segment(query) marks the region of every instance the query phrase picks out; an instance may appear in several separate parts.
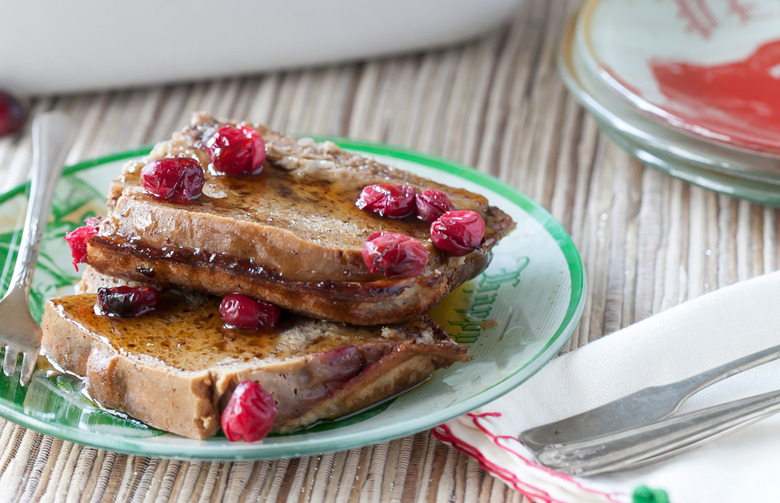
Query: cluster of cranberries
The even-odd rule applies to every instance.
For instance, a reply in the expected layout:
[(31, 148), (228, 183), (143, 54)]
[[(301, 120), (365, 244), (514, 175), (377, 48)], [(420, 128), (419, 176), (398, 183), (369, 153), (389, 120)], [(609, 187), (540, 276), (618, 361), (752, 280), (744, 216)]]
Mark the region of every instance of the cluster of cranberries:
[[(364, 187), (356, 203), (359, 209), (372, 212), (382, 217), (403, 218), (415, 215), (418, 219), (431, 224), (430, 230), (431, 240), (437, 248), (446, 255), (459, 256), (468, 254), (480, 245), (484, 237), (485, 225), (484, 221), (476, 212), (469, 210), (457, 210), (445, 193), (431, 189), (418, 193), (411, 187), (402, 185), (377, 184)], [(417, 240), (401, 234), (386, 232), (378, 232), (368, 237), (362, 248), (363, 259), (371, 273), (383, 273), (387, 278), (416, 276), (422, 272), (428, 259), (428, 253), (424, 246)]]
[[(199, 197), (205, 183), (205, 172), (200, 162), (196, 159), (183, 157), (170, 157), (155, 160), (145, 165), (141, 170), (141, 181), (146, 192), (155, 198), (177, 204), (184, 204)], [(266, 155), (264, 142), (256, 130), (242, 126), (229, 126), (221, 127), (207, 142), (206, 150), (214, 170), (229, 175), (257, 174), (261, 172)]]
[(456, 209), (448, 197), (442, 192), (430, 189), (418, 194), (414, 188), (402, 185), (384, 184), (377, 184), (364, 187), (356, 203), (359, 209), (372, 212), (382, 217), (397, 218), (403, 218), (416, 214), (417, 218), (429, 223), (433, 222), (446, 212)]
[[(221, 416), (222, 429), (229, 440), (251, 442), (262, 439), (269, 433), (277, 414), (276, 403), (268, 391), (255, 381), (244, 381), (238, 385)], [(141, 182), (146, 192), (155, 198), (177, 204), (185, 204), (200, 197), (205, 183), (205, 172), (199, 160), (183, 157), (172, 157), (154, 160), (141, 168)], [(230, 175), (257, 174), (261, 172), (266, 155), (264, 142), (255, 130), (241, 126), (225, 126), (217, 131), (207, 142), (207, 153), (215, 171)], [(98, 289), (96, 308), (99, 313), (113, 317), (131, 317), (140, 316), (155, 309), (160, 301), (159, 290), (148, 286), (120, 286)], [(277, 325), (281, 314), (278, 306), (239, 294), (225, 296), (218, 307), (225, 328), (255, 329)], [(86, 261), (88, 240), (97, 233), (99, 219), (87, 219), (86, 225), (66, 234), (65, 238), (70, 246), (75, 266)], [(4, 113), (5, 96), (0, 92), (0, 115)], [(5, 134), (5, 125), (0, 119), (0, 135)]]

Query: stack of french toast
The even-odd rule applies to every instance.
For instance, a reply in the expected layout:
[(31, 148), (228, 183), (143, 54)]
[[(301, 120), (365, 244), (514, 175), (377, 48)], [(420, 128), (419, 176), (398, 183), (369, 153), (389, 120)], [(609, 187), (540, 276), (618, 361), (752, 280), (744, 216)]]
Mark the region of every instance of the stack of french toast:
[(207, 438), (222, 429), (230, 440), (258, 441), (269, 432), (284, 433), (349, 414), (387, 399), (426, 380), (437, 369), (468, 359), (467, 348), (456, 343), (424, 313), (460, 284), (480, 273), (489, 263), (493, 246), (515, 225), (510, 217), (476, 193), (443, 185), (343, 150), (332, 143), (288, 136), (256, 124), (223, 121), (197, 113), (187, 127), (157, 145), (147, 157), (127, 163), (109, 188), (106, 217), (88, 220), (86, 225), (67, 235), (76, 264), (87, 264), (75, 295), (50, 299), (45, 306), (43, 351), (53, 364), (84, 379), (90, 396), (105, 407), (125, 413), (156, 428), (192, 438)]

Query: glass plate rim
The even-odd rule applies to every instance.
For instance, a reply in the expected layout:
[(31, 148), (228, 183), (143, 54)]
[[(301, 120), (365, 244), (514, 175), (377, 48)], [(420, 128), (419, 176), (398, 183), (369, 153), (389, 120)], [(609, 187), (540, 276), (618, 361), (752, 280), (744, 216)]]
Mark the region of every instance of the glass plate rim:
[[(518, 206), (541, 225), (553, 239), (565, 258), (572, 284), (564, 317), (543, 348), (521, 367), (507, 377), (467, 399), (425, 416), (424, 426), (419, 426), (420, 418), (397, 422), (385, 431), (372, 431), (341, 438), (336, 435), (328, 435), (315, 439), (298, 442), (297, 447), (283, 443), (263, 445), (234, 443), (226, 454), (224, 444), (188, 446), (154, 442), (154, 438), (121, 438), (113, 435), (97, 438), (85, 431), (59, 426), (52, 426), (44, 421), (0, 406), (0, 417), (43, 434), (89, 446), (129, 454), (176, 459), (220, 460), (261, 459), (274, 459), (316, 454), (361, 447), (413, 434), (435, 426), (479, 407), (507, 393), (529, 378), (558, 353), (571, 336), (579, 321), (585, 304), (586, 276), (581, 257), (572, 239), (560, 223), (540, 204), (491, 175), (453, 160), (385, 143), (336, 136), (316, 135), (296, 135), (309, 137), (319, 141), (331, 141), (343, 148), (361, 153), (382, 155), (412, 162), (453, 174), (489, 189)], [(152, 144), (79, 162), (63, 169), (63, 177), (109, 163), (146, 155), (152, 150)], [(29, 181), (0, 194), (0, 204), (29, 190)]]

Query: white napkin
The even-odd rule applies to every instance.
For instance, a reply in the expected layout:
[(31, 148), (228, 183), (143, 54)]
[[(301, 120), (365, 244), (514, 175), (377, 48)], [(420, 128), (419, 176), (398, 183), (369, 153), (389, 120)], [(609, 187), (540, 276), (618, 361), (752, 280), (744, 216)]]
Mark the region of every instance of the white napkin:
[[(440, 439), (476, 458), (484, 468), (536, 502), (599, 502), (664, 501), (666, 495), (671, 503), (708, 502), (759, 502), (780, 501), (780, 414), (727, 433), (699, 447), (645, 467), (619, 473), (580, 478), (562, 475), (536, 464), (532, 453), (517, 440), (518, 434), (528, 428), (567, 417), (604, 404), (645, 387), (673, 382), (762, 349), (780, 344), (780, 271), (727, 287), (682, 304), (555, 359), (520, 387), (496, 401), (434, 429), (434, 434)], [(692, 396), (680, 411), (686, 411), (780, 388), (780, 360), (760, 366), (716, 384)], [(645, 487), (657, 490), (656, 499), (642, 497)]]

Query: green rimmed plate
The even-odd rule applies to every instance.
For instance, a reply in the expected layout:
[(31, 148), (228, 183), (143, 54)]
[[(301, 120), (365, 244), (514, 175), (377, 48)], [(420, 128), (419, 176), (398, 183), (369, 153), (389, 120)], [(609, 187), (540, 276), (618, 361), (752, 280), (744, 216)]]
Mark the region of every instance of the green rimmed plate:
[[(586, 281), (580, 257), (567, 232), (537, 203), (492, 177), (451, 161), (391, 146), (339, 138), (319, 138), (332, 140), (344, 148), (444, 183), (484, 194), (492, 204), (511, 214), (518, 227), (495, 248), (493, 261), (486, 271), (451, 294), (430, 313), (459, 342), (468, 345), (472, 360), (436, 372), (429, 381), (383, 404), (346, 419), (324, 423), (304, 431), (266, 438), (261, 444), (230, 443), (222, 436), (200, 441), (161, 432), (125, 417), (102, 410), (85, 396), (80, 382), (67, 376), (49, 376), (39, 369), (27, 389), (19, 387), (16, 380), (0, 376), (0, 416), (45, 434), (91, 446), (138, 455), (193, 459), (261, 459), (300, 456), (359, 447), (409, 435), (432, 427), (478, 407), (510, 391), (534, 374), (560, 350), (572, 333), (582, 313)], [(73, 269), (63, 234), (79, 226), (85, 217), (104, 214), (107, 186), (125, 161), (143, 156), (150, 148), (142, 148), (67, 167), (58, 187), (33, 283), (30, 308), (39, 319), (45, 298), (70, 293), (79, 276)], [(0, 284), (3, 292), (9, 284), (27, 201), (24, 185), (0, 196)]]

